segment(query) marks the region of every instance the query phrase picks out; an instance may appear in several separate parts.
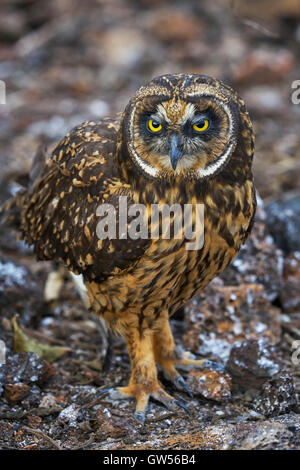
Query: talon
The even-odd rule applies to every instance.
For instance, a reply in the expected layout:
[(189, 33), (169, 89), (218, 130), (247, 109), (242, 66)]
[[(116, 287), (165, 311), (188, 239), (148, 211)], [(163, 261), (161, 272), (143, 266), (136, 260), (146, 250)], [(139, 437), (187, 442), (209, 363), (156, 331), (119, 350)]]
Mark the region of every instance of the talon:
[(98, 398), (105, 394), (109, 394), (109, 398), (112, 400), (118, 400), (129, 399), (132, 397), (129, 395), (123, 394), (121, 390), (123, 388), (116, 388), (110, 387), (108, 388), (100, 389), (97, 393), (97, 398)]
[(141, 423), (144, 423), (145, 419), (145, 412), (143, 412), (137, 411), (139, 412), (135, 412), (134, 415), (135, 419)]
[(188, 394), (190, 398), (193, 398), (193, 393), (189, 387), (187, 385), (185, 381), (182, 376), (178, 376), (174, 381), (174, 383), (175, 387), (179, 389), (179, 390), (183, 390)]
[(109, 393), (114, 389), (110, 387), (108, 388), (104, 388), (97, 391), (97, 398), (98, 398), (107, 393)]
[(185, 353), (182, 358), (177, 360), (175, 365), (180, 369), (188, 371), (192, 370), (196, 368), (202, 368), (200, 369), (206, 368), (215, 370), (224, 373), (225, 371), (225, 367), (221, 364), (210, 360), (204, 359), (191, 359), (191, 355), (187, 353)]
[(203, 368), (214, 369), (212, 370), (218, 371), (224, 373), (225, 371), (225, 367), (221, 364), (214, 361), (209, 360), (205, 360), (202, 365)]
[(176, 405), (184, 409), (189, 416), (191, 416), (191, 415), (190, 411), (188, 407), (183, 401), (179, 400), (175, 400), (173, 401), (177, 404)]

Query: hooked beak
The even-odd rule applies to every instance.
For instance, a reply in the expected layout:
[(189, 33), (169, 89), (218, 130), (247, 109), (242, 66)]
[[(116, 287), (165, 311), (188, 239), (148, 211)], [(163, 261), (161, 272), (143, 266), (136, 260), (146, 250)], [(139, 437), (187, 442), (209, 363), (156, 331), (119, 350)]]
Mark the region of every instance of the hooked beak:
[(183, 146), (181, 138), (178, 134), (172, 134), (170, 138), (170, 158), (173, 170), (176, 170), (177, 165), (182, 155), (183, 151)]

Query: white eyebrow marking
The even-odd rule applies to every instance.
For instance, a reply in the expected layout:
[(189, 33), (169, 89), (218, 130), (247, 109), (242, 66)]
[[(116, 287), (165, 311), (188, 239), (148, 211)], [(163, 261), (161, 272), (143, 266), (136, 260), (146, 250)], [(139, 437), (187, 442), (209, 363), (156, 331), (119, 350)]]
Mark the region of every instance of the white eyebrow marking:
[(157, 112), (156, 114), (162, 119), (160, 120), (164, 120), (169, 123), (170, 123), (170, 121), (168, 117), (165, 109), (163, 105), (161, 104), (160, 103), (157, 107)]
[(185, 124), (188, 120), (192, 120), (194, 118), (196, 110), (195, 105), (192, 103), (188, 103), (186, 107), (186, 111), (184, 116), (181, 122), (181, 124)]
[[(185, 124), (188, 120), (193, 118), (195, 114), (196, 110), (195, 105), (192, 103), (188, 103), (186, 106), (185, 114), (180, 122), (180, 124)], [(168, 117), (165, 107), (161, 104), (160, 103), (157, 107), (157, 113), (153, 115), (157, 115), (160, 119), (165, 121), (170, 124), (171, 122), (169, 118)]]

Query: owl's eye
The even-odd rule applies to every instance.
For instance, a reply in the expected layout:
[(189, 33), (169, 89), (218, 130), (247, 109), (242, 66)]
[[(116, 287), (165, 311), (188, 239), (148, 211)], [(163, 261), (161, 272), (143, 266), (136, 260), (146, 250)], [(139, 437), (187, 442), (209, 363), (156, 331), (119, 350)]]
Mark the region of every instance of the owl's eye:
[(152, 119), (149, 119), (147, 122), (147, 127), (150, 132), (155, 133), (159, 132), (162, 128), (162, 124), (159, 122)]
[(193, 129), (197, 131), (198, 132), (202, 132), (207, 130), (209, 126), (209, 120), (205, 119), (199, 119), (198, 121), (193, 124)]

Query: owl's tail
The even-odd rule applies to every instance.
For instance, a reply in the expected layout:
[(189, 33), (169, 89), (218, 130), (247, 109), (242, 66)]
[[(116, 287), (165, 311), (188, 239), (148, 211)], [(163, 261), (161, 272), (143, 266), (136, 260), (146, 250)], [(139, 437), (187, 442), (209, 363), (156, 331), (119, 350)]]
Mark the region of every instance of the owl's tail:
[(13, 228), (17, 230), (20, 228), (21, 220), (21, 216), (22, 208), (24, 208), (25, 203), (29, 189), (33, 186), (35, 182), (39, 177), (45, 165), (46, 159), (46, 154), (44, 146), (40, 145), (34, 158), (28, 178), (28, 183), (26, 187), (19, 190), (16, 195), (12, 197), (3, 203), (0, 207), (0, 225), (6, 225)]
[(0, 207), (0, 225), (5, 225), (9, 226), (18, 230), (20, 226), (21, 216), (21, 212), (24, 200), (26, 196), (27, 191), (25, 189), (19, 191), (16, 196), (13, 197), (8, 200), (2, 205)]

